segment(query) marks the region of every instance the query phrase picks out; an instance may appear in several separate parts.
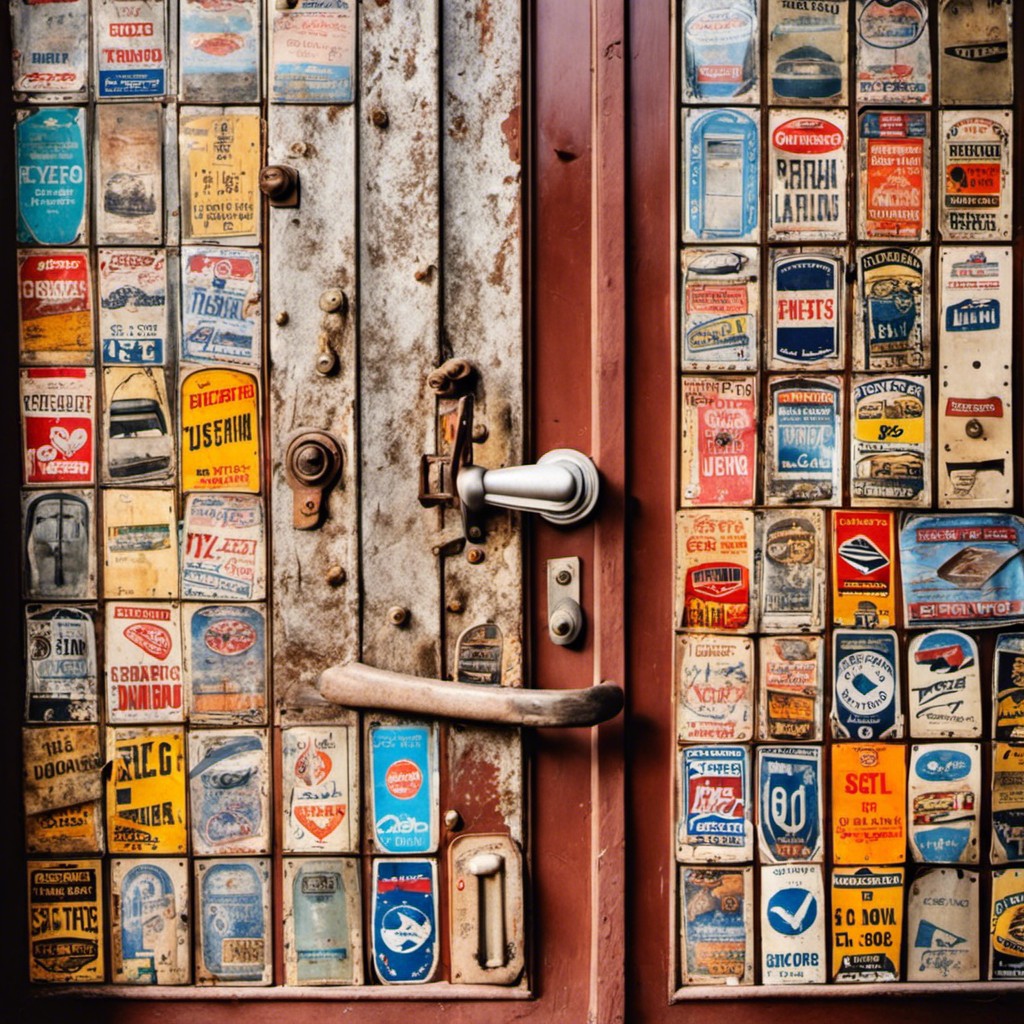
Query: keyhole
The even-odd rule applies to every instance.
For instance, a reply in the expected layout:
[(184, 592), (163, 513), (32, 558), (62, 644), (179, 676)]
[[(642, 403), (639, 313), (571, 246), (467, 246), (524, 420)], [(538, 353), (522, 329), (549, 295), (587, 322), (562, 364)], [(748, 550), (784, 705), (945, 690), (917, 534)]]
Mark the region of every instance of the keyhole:
[(308, 481), (312, 481), (322, 476), (326, 473), (328, 462), (327, 452), (319, 445), (315, 444), (305, 444), (298, 449), (295, 456), (295, 470), (297, 475)]

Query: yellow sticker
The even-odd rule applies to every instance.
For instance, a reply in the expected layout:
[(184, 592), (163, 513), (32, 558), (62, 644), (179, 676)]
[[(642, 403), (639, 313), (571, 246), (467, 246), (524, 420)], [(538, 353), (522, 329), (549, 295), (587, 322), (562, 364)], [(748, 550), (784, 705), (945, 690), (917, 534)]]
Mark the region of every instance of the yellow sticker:
[(992, 899), (990, 973), (991, 979), (1010, 979), (1019, 980), (1024, 978), (1024, 869), (1015, 868), (994, 871), (992, 878)]
[(899, 980), (899, 972), (903, 918), (903, 886), (904, 870), (900, 867), (861, 868), (835, 868), (832, 877), (832, 976), (836, 982), (874, 982)]
[(102, 873), (102, 862), (97, 860), (62, 861), (29, 861), (27, 866), (28, 878), (30, 980), (34, 982), (69, 983), (100, 982), (104, 980)]
[(832, 787), (833, 859), (836, 864), (891, 864), (904, 862), (906, 846), (906, 782), (905, 748), (898, 744), (864, 743), (837, 743), (832, 746)]
[(185, 818), (185, 776), (184, 739), (182, 730), (128, 728), (109, 730), (108, 755), (113, 763), (107, 793), (108, 840), (110, 853), (185, 853), (187, 846), (187, 832)]
[(59, 854), (64, 855), (103, 852), (102, 806), (99, 801), (72, 805), (39, 814), (26, 816), (26, 850), (33, 854)]
[(183, 380), (181, 391), (181, 452), (183, 492), (199, 491), (260, 492), (259, 404), (257, 383), (254, 375), (238, 370), (212, 368), (197, 370)]

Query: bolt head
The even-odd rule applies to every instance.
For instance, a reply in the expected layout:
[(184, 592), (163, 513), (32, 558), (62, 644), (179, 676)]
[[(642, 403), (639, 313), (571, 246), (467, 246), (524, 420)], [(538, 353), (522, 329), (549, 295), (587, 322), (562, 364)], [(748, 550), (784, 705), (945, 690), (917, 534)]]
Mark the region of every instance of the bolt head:
[(447, 610), (453, 614), (461, 614), (464, 610), (465, 606), (461, 599), (453, 598), (447, 604)]
[(567, 619), (560, 617), (551, 624), (551, 630), (554, 635), (561, 637), (568, 635), (571, 629), (571, 624)]
[(324, 577), (327, 584), (334, 587), (342, 585), (347, 579), (347, 575), (343, 567), (334, 563), (327, 570)]
[(462, 829), (463, 823), (461, 816), (457, 810), (453, 809), (448, 809), (444, 814), (444, 823), (447, 830), (452, 831), (458, 831)]
[(555, 582), (560, 585), (565, 586), (572, 582), (572, 574), (569, 570), (563, 569), (558, 572), (555, 577)]
[(466, 557), (470, 564), (478, 564), (484, 561), (485, 557), (485, 552), (480, 548), (469, 548), (466, 553)]
[(326, 351), (318, 354), (315, 365), (317, 373), (326, 376), (330, 374), (336, 369), (337, 363), (337, 358), (332, 351)]
[(275, 320), (276, 325), (282, 327), (288, 324), (290, 318), (288, 312), (283, 310), (276, 313)]
[(388, 611), (387, 615), (389, 622), (395, 626), (402, 626), (408, 621), (410, 614), (408, 609), (400, 606), (393, 606)]
[(300, 446), (294, 457), (294, 467), (297, 474), (311, 481), (324, 474), (328, 465), (328, 454), (320, 444), (308, 443)]
[(489, 432), (487, 426), (483, 424), (477, 424), (473, 426), (472, 439), (475, 443), (483, 443), (489, 438)]

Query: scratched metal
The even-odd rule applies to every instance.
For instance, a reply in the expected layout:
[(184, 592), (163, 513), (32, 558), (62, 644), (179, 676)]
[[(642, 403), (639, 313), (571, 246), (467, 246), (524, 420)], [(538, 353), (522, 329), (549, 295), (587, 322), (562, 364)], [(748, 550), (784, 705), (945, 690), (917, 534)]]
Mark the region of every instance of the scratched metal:
[(522, 843), (525, 835), (524, 768), (521, 731), (515, 728), (476, 726), (457, 722), (448, 724), (447, 735), (448, 774), (445, 806), (457, 809), (467, 830), (478, 832), (506, 832), (516, 841)]
[(24, 728), (22, 735), (23, 791), (25, 812), (31, 815), (99, 800), (103, 793), (101, 770), (103, 763), (98, 726), (92, 725), (62, 725)]

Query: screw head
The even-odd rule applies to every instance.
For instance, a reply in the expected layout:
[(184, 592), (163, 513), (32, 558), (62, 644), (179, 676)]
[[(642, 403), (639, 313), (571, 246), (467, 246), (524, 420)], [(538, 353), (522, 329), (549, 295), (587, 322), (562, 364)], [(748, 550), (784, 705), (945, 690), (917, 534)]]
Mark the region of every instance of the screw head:
[(337, 358), (333, 351), (328, 350), (318, 354), (315, 365), (317, 373), (324, 376), (330, 375), (336, 369), (337, 363)]
[(567, 618), (560, 616), (553, 621), (551, 625), (551, 631), (557, 636), (562, 637), (568, 635), (571, 629), (571, 624)]
[(277, 313), (275, 317), (275, 322), (277, 325), (282, 327), (288, 324), (290, 317), (287, 311), (282, 310)]
[(457, 598), (454, 598), (447, 602), (447, 610), (453, 614), (461, 614), (465, 608), (463, 601)]
[(467, 549), (466, 558), (470, 564), (478, 564), (484, 561), (485, 557), (485, 552), (480, 548), (475, 547)]
[(328, 454), (321, 444), (307, 443), (301, 445), (296, 452), (294, 458), (294, 468), (297, 475), (307, 480), (312, 481), (322, 476), (328, 468)]
[(458, 831), (462, 829), (463, 823), (461, 816), (457, 810), (453, 809), (449, 809), (445, 811), (443, 820), (447, 830), (452, 831)]
[(341, 312), (346, 299), (344, 293), (340, 288), (328, 288), (323, 291), (319, 299), (319, 306), (322, 311), (328, 313)]
[(562, 569), (555, 575), (555, 582), (560, 585), (565, 586), (572, 582), (572, 573), (566, 569)]
[(337, 564), (332, 564), (327, 570), (324, 577), (327, 584), (333, 587), (339, 586), (346, 582), (347, 575), (343, 567)]
[(981, 422), (975, 418), (970, 418), (965, 425), (965, 432), (967, 436), (973, 439), (977, 439), (983, 436), (984, 432), (984, 428)]
[(387, 128), (389, 124), (389, 115), (383, 108), (374, 108), (371, 112), (370, 119), (374, 126), (381, 129)]
[(488, 439), (489, 433), (487, 426), (483, 424), (475, 424), (472, 433), (472, 440), (476, 443), (483, 443)]
[(408, 609), (400, 606), (393, 606), (388, 610), (387, 615), (389, 622), (395, 626), (402, 626), (408, 621), (410, 614)]

